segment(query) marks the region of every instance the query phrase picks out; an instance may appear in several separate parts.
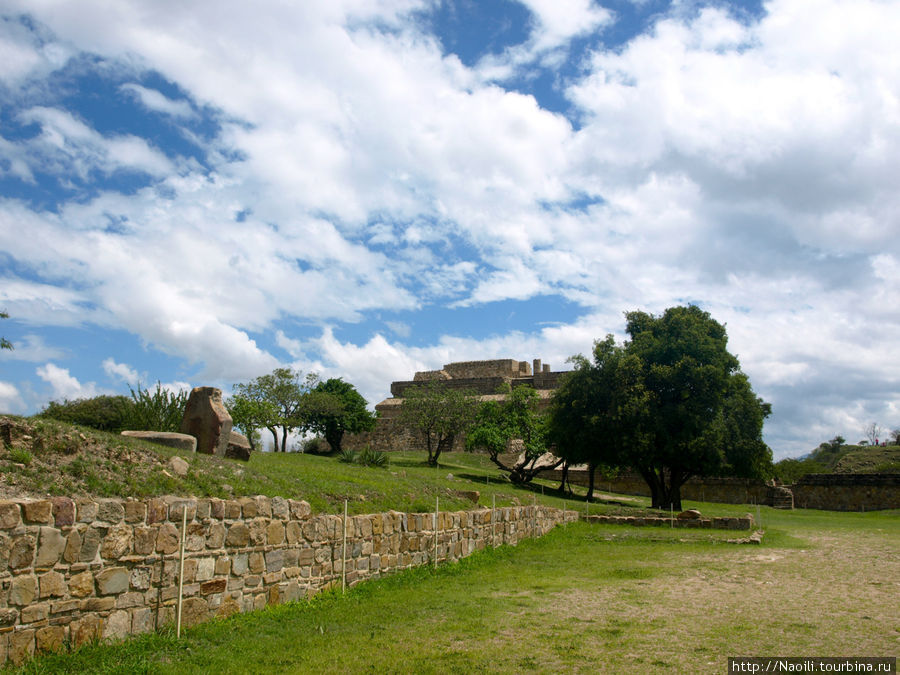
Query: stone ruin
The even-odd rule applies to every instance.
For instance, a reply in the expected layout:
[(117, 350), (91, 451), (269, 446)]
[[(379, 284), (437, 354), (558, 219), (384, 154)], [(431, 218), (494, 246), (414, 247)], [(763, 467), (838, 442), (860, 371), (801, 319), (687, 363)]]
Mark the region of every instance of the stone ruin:
[[(416, 449), (420, 443), (397, 425), (397, 420), (407, 390), (437, 381), (444, 387), (474, 391), (482, 401), (505, 399), (505, 395), (497, 393), (505, 384), (514, 387), (525, 385), (534, 388), (538, 393), (541, 405), (548, 405), (551, 392), (559, 386), (560, 378), (566, 371), (552, 371), (549, 365), (542, 363), (541, 359), (534, 359), (531, 363), (512, 359), (489, 360), (458, 362), (446, 364), (439, 370), (416, 372), (412, 380), (392, 382), (390, 389), (392, 396), (382, 401), (374, 407), (379, 416), (374, 431), (347, 435), (342, 445), (345, 449), (360, 450), (366, 447), (380, 451)], [(463, 450), (465, 437), (456, 437), (453, 450)]]

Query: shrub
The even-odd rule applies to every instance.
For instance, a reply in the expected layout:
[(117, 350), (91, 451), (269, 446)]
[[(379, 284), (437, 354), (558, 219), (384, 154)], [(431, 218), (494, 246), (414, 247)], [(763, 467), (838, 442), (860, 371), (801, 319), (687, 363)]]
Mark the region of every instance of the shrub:
[(133, 404), (132, 400), (125, 396), (108, 396), (104, 395), (91, 398), (76, 399), (72, 401), (66, 400), (60, 402), (52, 401), (41, 411), (40, 416), (68, 423), (80, 425), (104, 431), (118, 432), (124, 429)]
[(364, 466), (383, 467), (387, 465), (387, 457), (386, 453), (365, 448), (359, 455), (357, 461)]
[(23, 448), (13, 448), (10, 452), (10, 457), (13, 462), (25, 465), (26, 466), (30, 465), (32, 460), (32, 456), (30, 452)]
[(162, 388), (158, 380), (155, 391), (142, 389), (139, 382), (136, 391), (130, 388), (132, 403), (125, 421), (129, 430), (143, 431), (179, 432), (189, 394), (183, 390), (176, 394)]
[(303, 453), (317, 455), (327, 455), (331, 454), (332, 450), (330, 445), (325, 438), (318, 436), (303, 440), (301, 447)]
[(357, 460), (357, 455), (356, 451), (350, 450), (343, 450), (339, 453), (338, 458), (340, 462), (349, 463), (355, 463)]

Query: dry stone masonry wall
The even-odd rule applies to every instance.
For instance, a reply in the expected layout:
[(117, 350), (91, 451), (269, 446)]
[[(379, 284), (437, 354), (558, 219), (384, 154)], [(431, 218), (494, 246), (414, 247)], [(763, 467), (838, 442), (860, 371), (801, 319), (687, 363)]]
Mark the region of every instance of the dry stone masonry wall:
[[(56, 650), (68, 643), (76, 646), (97, 638), (117, 638), (150, 631), (175, 620), (182, 518), (187, 513), (182, 620), (185, 625), (309, 596), (341, 580), (344, 524), (341, 516), (311, 515), (308, 502), (256, 496), (232, 500), (165, 497), (146, 500), (74, 499), (60, 497), (46, 500), (0, 501), (0, 663), (21, 663), (37, 651)], [(564, 520), (576, 520), (577, 513), (539, 505), (440, 513), (435, 533), (434, 514), (392, 512), (347, 518), (346, 579), (349, 584), (385, 573), (433, 562), (435, 553), (439, 561), (455, 560), (489, 546), (516, 543), (523, 538), (542, 535)]]

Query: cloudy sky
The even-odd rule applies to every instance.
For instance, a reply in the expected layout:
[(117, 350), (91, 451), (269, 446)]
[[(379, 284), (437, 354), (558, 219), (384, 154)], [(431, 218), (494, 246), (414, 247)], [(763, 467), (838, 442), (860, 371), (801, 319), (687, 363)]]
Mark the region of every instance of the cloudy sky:
[(695, 302), (727, 326), (731, 346), (758, 393), (774, 405), (765, 435), (777, 458), (800, 455), (838, 433), (855, 442), (869, 422), (900, 428), (900, 52), (900, 3), (890, 0), (786, 0), (726, 2), (679, 0), (331, 0), (302, 2), (0, 0), (0, 309), (9, 313), (0, 330), (16, 347), (0, 356), (0, 412), (35, 413), (50, 400), (126, 392), (134, 382), (230, 387), (282, 365), (351, 380), (372, 404), (388, 395), (390, 382), (456, 360), (541, 358), (556, 369), (608, 332), (623, 338), (623, 313)]

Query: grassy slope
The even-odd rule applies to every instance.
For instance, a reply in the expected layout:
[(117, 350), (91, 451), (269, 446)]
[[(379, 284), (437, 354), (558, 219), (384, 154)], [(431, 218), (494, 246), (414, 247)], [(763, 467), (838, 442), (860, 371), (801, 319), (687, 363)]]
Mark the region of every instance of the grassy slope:
[(900, 565), (900, 513), (830, 513), (811, 511), (781, 512), (763, 508), (770, 532), (762, 546), (732, 546), (708, 537), (708, 533), (576, 524), (558, 529), (543, 539), (488, 551), (435, 571), (423, 568), (355, 587), (345, 598), (334, 594), (192, 628), (177, 642), (171, 633), (138, 637), (120, 645), (85, 648), (73, 655), (46, 657), (28, 666), (25, 672), (301, 673), (310, 672), (385, 672), (414, 673), (479, 672), (722, 673), (729, 655), (893, 655), (900, 637), (896, 603)]
[(900, 446), (876, 447), (861, 446), (857, 449), (852, 450), (841, 458), (833, 468), (836, 473), (900, 472)]

